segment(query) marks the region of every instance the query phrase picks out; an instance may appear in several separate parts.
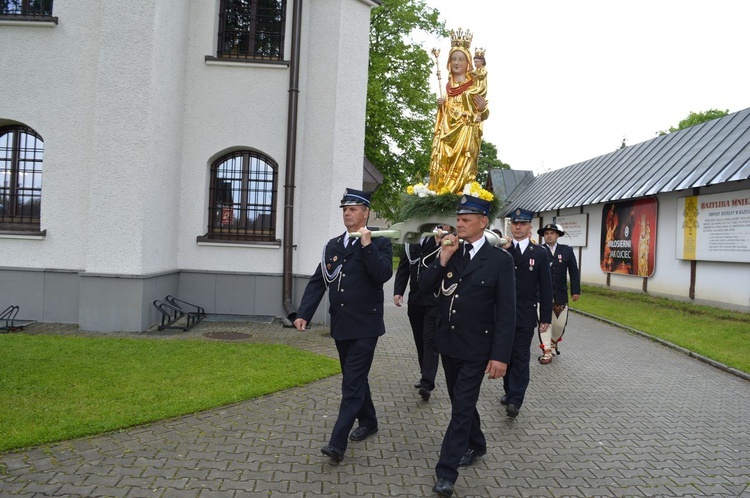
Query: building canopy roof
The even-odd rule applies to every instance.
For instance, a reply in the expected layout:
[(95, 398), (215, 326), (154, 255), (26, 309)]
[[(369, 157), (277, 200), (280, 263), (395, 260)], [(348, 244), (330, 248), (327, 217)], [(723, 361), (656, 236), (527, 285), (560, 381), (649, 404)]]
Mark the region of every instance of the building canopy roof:
[(506, 214), (520, 207), (539, 213), (547, 211), (636, 198), (718, 184), (750, 179), (750, 108), (729, 115), (618, 150), (598, 157), (538, 176), (525, 188), (516, 189), (506, 201)]

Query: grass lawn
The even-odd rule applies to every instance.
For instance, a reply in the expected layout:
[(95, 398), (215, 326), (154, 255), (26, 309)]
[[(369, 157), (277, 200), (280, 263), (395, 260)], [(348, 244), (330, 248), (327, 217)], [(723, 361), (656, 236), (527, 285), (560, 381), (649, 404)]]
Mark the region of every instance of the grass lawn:
[(311, 382), (340, 372), (338, 360), (281, 345), (214, 342), (187, 339), (183, 340), (132, 339), (59, 335), (0, 334), (0, 451), (96, 434), (238, 402)]
[(581, 298), (576, 302), (570, 302), (571, 308), (580, 310), (647, 333), (744, 372), (750, 373), (750, 315), (743, 313), (724, 310), (641, 294), (621, 292), (590, 286), (583, 286)]

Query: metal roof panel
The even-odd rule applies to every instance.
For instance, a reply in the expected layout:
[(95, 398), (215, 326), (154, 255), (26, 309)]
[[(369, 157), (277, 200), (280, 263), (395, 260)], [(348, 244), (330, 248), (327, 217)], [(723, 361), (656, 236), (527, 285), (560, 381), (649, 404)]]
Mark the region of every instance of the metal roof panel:
[(643, 142), (597, 157), (534, 177), (528, 185), (517, 188), (508, 199), (508, 211), (520, 207), (539, 212), (653, 195), (664, 192), (676, 191), (721, 183), (750, 179), (750, 108), (720, 118)]

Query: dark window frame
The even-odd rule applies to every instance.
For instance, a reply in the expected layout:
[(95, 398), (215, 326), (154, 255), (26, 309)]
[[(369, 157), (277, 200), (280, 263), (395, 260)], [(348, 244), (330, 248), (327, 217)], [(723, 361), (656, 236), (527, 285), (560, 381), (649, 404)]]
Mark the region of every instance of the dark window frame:
[(54, 0), (0, 0), (0, 20), (44, 22), (51, 22), (58, 23), (58, 18), (53, 16), (53, 6)]
[[(1, 139), (0, 144), (8, 144), (4, 147), (0, 147), (0, 207), (0, 231), (40, 233), (43, 169), (44, 139), (31, 128), (21, 125), (0, 126), (0, 138), (8, 137), (7, 141)], [(24, 177), (30, 176), (30, 184)]]
[(249, 62), (269, 61), (273, 62), (284, 61), (284, 50), (287, 0), (221, 0), (219, 9), (218, 28), (217, 59), (222, 60)]
[(243, 149), (231, 152), (220, 157), (211, 164), (210, 175), (208, 217), (207, 233), (197, 238), (199, 242), (257, 243), (278, 245), (279, 241), (276, 237), (278, 178), (278, 164), (270, 158), (256, 151)]

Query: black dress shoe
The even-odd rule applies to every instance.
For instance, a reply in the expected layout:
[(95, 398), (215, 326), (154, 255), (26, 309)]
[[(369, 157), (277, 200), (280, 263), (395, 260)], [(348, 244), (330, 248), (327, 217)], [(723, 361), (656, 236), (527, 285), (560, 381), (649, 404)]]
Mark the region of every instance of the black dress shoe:
[(452, 497), (454, 490), (454, 484), (447, 479), (439, 478), (434, 486), (432, 490), (437, 494), (442, 497)]
[(459, 467), (467, 467), (472, 465), (475, 461), (477, 457), (485, 456), (486, 452), (486, 447), (485, 449), (477, 450), (471, 449), (467, 449), (465, 453), (462, 457), (459, 463)]
[(361, 441), (365, 439), (371, 435), (378, 433), (378, 428), (370, 428), (363, 426), (359, 426), (350, 433), (349, 439), (352, 441)]
[(420, 380), (419, 382), (415, 383), (414, 386), (414, 387), (418, 389), (423, 387), (423, 385)]
[(500, 400), (501, 405), (506, 405), (508, 404), (507, 399), (507, 395), (503, 395)]
[(516, 418), (519, 413), (519, 409), (513, 404), (511, 403), (506, 405), (506, 415), (512, 418)]
[(429, 400), (431, 396), (431, 391), (424, 387), (419, 388), (419, 394), (425, 402), (429, 401)]
[(329, 444), (321, 448), (321, 453), (329, 457), (337, 462), (341, 462), (344, 457), (344, 451), (337, 448)]

